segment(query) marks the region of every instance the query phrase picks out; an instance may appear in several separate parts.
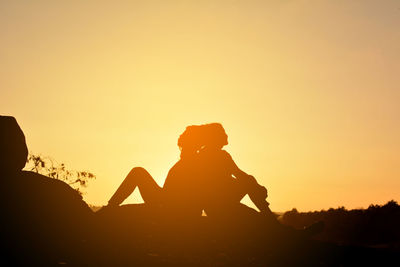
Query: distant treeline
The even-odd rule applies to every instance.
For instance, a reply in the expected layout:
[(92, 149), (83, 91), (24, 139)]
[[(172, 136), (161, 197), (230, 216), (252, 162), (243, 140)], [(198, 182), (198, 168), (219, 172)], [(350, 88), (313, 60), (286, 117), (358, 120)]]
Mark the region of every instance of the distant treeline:
[(333, 242), (341, 244), (364, 245), (400, 248), (400, 207), (396, 201), (392, 200), (384, 205), (370, 205), (368, 209), (359, 209), (347, 210), (343, 207), (326, 210), (310, 212), (299, 212), (295, 209), (284, 213), (280, 218), (283, 223), (298, 228), (302, 228), (317, 221), (325, 221), (325, 230), (317, 236), (318, 240)]

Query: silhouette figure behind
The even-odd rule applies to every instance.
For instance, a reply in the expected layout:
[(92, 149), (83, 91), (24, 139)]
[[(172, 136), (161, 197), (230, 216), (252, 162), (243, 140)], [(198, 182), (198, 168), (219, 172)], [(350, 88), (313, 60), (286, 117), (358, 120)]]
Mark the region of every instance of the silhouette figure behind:
[(178, 144), (181, 150), (181, 158), (169, 171), (163, 187), (161, 187), (156, 183), (151, 175), (143, 167), (134, 167), (130, 172), (110, 199), (107, 208), (114, 208), (118, 206), (134, 191), (136, 187), (139, 189), (147, 208), (152, 209), (152, 212), (165, 219), (173, 215), (182, 219), (190, 219), (201, 216), (203, 208), (200, 197), (198, 195), (198, 182), (197, 178), (198, 168), (198, 154), (199, 144), (192, 142), (181, 142), (187, 134), (188, 129), (181, 137)]

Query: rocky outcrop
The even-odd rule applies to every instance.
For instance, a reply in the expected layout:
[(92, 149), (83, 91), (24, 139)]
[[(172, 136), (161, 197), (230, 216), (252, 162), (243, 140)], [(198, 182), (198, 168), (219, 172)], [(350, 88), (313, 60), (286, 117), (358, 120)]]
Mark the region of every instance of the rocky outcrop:
[(28, 151), (26, 143), (24, 134), (18, 124), (14, 117), (6, 116), (0, 116), (0, 171), (6, 172), (10, 172), (21, 171), (24, 167), (27, 161)]
[(28, 263), (32, 264), (55, 263), (61, 259), (72, 259), (82, 245), (83, 240), (87, 239), (89, 231), (93, 221), (93, 213), (78, 192), (62, 181), (54, 179), (29, 171), (23, 171), (28, 155), (28, 151), (24, 135), (15, 118), (6, 116), (0, 116), (0, 213), (2, 220), (0, 221), (1, 251), (5, 254), (2, 258), (3, 262), (10, 262), (15, 265)]

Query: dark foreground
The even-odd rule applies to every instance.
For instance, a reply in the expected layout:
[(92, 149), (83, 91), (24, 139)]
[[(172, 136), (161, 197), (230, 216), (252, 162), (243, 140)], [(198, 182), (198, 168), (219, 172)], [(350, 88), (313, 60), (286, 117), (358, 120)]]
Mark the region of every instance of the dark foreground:
[(127, 205), (115, 210), (97, 213), (91, 232), (78, 242), (72, 243), (64, 242), (60, 244), (55, 240), (51, 240), (44, 235), (42, 239), (30, 244), (18, 245), (18, 250), (10, 250), (3, 240), (3, 252), (7, 253), (3, 258), (3, 263), (10, 265), (65, 265), (75, 266), (79, 265), (96, 266), (228, 266), (370, 266), (398, 266), (399, 252), (394, 249), (357, 246), (342, 246), (331, 243), (308, 239), (285, 231), (268, 230), (268, 225), (261, 225), (239, 220), (230, 223), (218, 221), (213, 221), (209, 218), (203, 217), (191, 222), (166, 218), (162, 223), (156, 219), (141, 205)]
[[(123, 265), (135, 264), (146, 266), (283, 266), (357, 266), (364, 265), (387, 266), (397, 266), (400, 253), (393, 249), (356, 246), (342, 246), (331, 243), (314, 240), (302, 237), (286, 231), (270, 230), (266, 224), (264, 228), (261, 224), (238, 219), (234, 222), (213, 221), (209, 218), (203, 217), (199, 221), (188, 224), (179, 221), (171, 220), (165, 226), (132, 217), (131, 209), (136, 209), (136, 213), (145, 218), (147, 214), (141, 214), (140, 206), (126, 206), (114, 213), (103, 216), (102, 232), (106, 235), (98, 240), (109, 240), (110, 242), (94, 250), (96, 255), (91, 263), (112, 265), (117, 263)], [(113, 225), (114, 218), (125, 218), (118, 228), (109, 230), (108, 225)]]

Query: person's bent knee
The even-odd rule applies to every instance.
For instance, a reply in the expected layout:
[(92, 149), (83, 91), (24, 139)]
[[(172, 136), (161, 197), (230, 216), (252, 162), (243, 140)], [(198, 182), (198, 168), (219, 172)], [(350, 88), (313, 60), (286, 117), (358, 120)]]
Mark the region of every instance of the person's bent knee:
[(140, 177), (147, 176), (149, 175), (147, 171), (142, 167), (136, 167), (132, 168), (128, 176), (129, 177), (137, 176)]
[(131, 169), (131, 172), (148, 172), (142, 167), (135, 167)]

